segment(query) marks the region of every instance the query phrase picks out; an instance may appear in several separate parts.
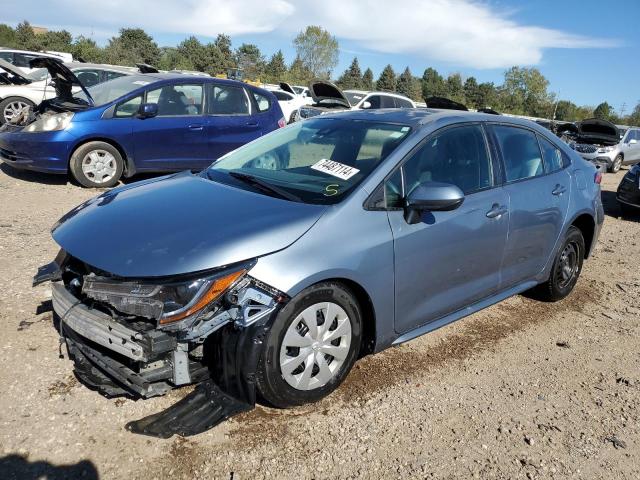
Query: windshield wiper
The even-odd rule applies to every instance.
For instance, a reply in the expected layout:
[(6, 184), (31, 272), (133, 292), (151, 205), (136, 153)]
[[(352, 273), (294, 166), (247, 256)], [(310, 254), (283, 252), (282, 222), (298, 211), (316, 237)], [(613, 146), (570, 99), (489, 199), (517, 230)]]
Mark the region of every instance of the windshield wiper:
[(228, 174), (233, 177), (257, 188), (264, 192), (272, 195), (274, 194), (284, 199), (298, 202), (302, 202), (301, 198), (285, 190), (264, 181), (254, 176), (236, 171), (229, 171)]

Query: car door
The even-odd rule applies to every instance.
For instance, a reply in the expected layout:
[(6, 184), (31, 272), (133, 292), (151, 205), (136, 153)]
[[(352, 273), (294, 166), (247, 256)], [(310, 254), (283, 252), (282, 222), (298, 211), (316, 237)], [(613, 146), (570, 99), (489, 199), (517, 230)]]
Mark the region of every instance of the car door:
[(391, 198), (399, 190), (399, 177), (403, 178), (403, 192), (405, 196), (423, 182), (443, 182), (458, 185), (465, 193), (464, 203), (456, 210), (425, 212), (420, 223), (408, 224), (401, 208), (387, 212), (394, 240), (395, 302), (395, 328), (398, 333), (403, 333), (435, 320), (496, 293), (500, 280), (500, 269), (508, 228), (508, 197), (496, 181), (483, 127), (478, 124), (466, 124), (441, 130), (428, 138), (409, 155), (401, 170), (402, 175), (394, 174), (386, 186), (387, 194)]
[[(542, 271), (555, 252), (555, 247), (563, 228), (568, 208), (572, 183), (568, 168), (568, 159), (550, 140), (533, 132), (529, 129), (505, 125), (492, 125), (491, 130), (501, 153), (504, 176), (504, 189), (509, 197), (509, 233), (503, 259), (501, 288), (508, 288), (526, 281), (534, 280)], [(545, 153), (543, 160), (541, 146)]]
[(207, 84), (207, 122), (208, 154), (206, 166), (225, 154), (261, 136), (261, 128), (255, 107), (244, 87), (225, 83), (212, 83)]
[(202, 82), (192, 81), (183, 81), (163, 85), (158, 88), (151, 89), (146, 92), (145, 102), (158, 104), (158, 115), (152, 118), (136, 119), (133, 129), (134, 146), (136, 163), (141, 169), (165, 171), (201, 168), (210, 157), (206, 126), (206, 118), (203, 113), (204, 101), (204, 86)]
[(629, 129), (622, 143), (624, 159), (624, 163), (636, 163), (640, 161), (640, 131), (633, 129)]

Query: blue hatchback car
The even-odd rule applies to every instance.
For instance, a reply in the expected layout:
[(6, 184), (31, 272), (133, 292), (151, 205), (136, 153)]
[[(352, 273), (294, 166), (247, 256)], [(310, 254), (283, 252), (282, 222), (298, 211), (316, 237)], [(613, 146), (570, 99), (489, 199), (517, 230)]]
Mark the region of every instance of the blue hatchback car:
[(132, 431), (160, 436), (197, 433), (254, 404), (257, 394), (273, 406), (286, 407), (319, 400), (338, 387), (358, 358), (410, 340), (523, 291), (533, 289), (545, 300), (556, 301), (568, 296), (578, 281), (584, 260), (593, 251), (604, 217), (600, 194), (601, 174), (549, 131), (531, 122), (494, 115), (419, 109), (348, 112), (316, 117), (288, 126), (225, 155), (200, 174), (185, 172), (116, 188), (84, 203), (65, 215), (53, 229), (53, 238), (62, 248), (56, 261), (41, 269), (34, 282), (52, 281), (53, 306), (79, 378), (108, 395), (155, 396), (183, 384), (200, 383), (197, 388), (172, 408), (129, 425)]
[(47, 67), (55, 84), (57, 97), (44, 102), (18, 125), (6, 125), (0, 131), (0, 160), (13, 167), (49, 173), (66, 174), (70, 171), (74, 178), (84, 187), (109, 187), (115, 185), (122, 175), (129, 177), (139, 172), (168, 172), (189, 169), (201, 170), (226, 153), (284, 125), (284, 119), (276, 98), (268, 91), (239, 82), (194, 75), (149, 73), (123, 77), (85, 89), (72, 72), (58, 61), (40, 58), (33, 61), (36, 67)]

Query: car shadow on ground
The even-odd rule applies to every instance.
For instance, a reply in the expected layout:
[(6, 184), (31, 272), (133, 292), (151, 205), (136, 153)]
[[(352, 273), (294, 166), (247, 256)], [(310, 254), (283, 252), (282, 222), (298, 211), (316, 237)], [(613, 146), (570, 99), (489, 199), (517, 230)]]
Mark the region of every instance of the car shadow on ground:
[(65, 185), (68, 181), (67, 175), (48, 174), (24, 170), (16, 169), (4, 163), (0, 164), (0, 165), (0, 170), (5, 174), (15, 179), (34, 183), (38, 183), (52, 185)]
[(616, 198), (616, 192), (608, 191), (602, 191), (601, 194), (602, 201), (605, 214), (610, 217), (630, 221), (640, 221), (640, 209), (635, 209), (632, 207), (625, 208), (624, 211)]
[(33, 480), (46, 478), (47, 480), (68, 479), (72, 479), (99, 480), (99, 475), (96, 467), (90, 460), (82, 460), (75, 464), (63, 465), (54, 465), (45, 461), (39, 461), (31, 462), (23, 455), (12, 454), (0, 458), (0, 477), (4, 480)]

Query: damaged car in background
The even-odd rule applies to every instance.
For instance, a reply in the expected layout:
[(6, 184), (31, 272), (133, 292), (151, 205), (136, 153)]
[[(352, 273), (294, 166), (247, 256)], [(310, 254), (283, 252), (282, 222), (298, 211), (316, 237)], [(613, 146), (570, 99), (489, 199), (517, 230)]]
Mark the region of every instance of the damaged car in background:
[(549, 302), (569, 296), (596, 241), (604, 218), (597, 169), (540, 126), (528, 121), (471, 112), (396, 109), (375, 112), (361, 111), (319, 116), (278, 130), (225, 155), (199, 174), (188, 171), (124, 186), (99, 195), (70, 211), (53, 227), (52, 236), (61, 249), (55, 261), (39, 269), (33, 285), (49, 282), (61, 340), (75, 364), (75, 373), (82, 382), (108, 396), (155, 397), (181, 385), (196, 384), (196, 388), (170, 408), (126, 425), (133, 432), (161, 437), (198, 434), (237, 413), (253, 408), (258, 397), (273, 407), (284, 408), (321, 400), (341, 384), (358, 358), (415, 338), (530, 288)]
[(312, 105), (304, 105), (297, 109), (293, 116), (293, 121), (299, 121), (319, 115), (348, 110), (371, 110), (385, 108), (416, 108), (415, 102), (402, 95), (388, 92), (373, 92), (357, 90), (341, 90), (331, 82), (325, 81), (312, 81), (309, 87), (309, 92), (313, 100)]
[(622, 165), (631, 165), (640, 162), (640, 139), (637, 135), (638, 128), (631, 128), (625, 131), (620, 129), (612, 123), (602, 119), (593, 118), (578, 122), (573, 125), (569, 124), (561, 127), (560, 133), (568, 136), (570, 146), (585, 159), (599, 165), (603, 166), (608, 172), (617, 173)]

